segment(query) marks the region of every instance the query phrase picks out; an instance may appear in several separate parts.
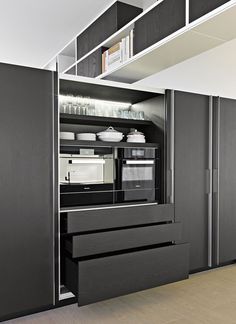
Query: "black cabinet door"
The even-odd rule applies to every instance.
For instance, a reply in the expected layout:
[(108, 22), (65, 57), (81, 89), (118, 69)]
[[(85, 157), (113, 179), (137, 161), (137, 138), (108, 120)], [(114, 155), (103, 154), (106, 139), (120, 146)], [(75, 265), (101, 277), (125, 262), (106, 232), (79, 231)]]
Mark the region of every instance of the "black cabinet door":
[(214, 230), (215, 264), (222, 264), (236, 259), (236, 186), (236, 174), (235, 170), (236, 152), (236, 100), (228, 99), (218, 98), (215, 100), (214, 115), (214, 129), (213, 172), (213, 200)]
[(142, 17), (138, 20), (135, 23), (134, 48), (134, 54), (138, 53), (164, 38), (173, 33), (179, 29), (185, 26), (185, 0), (165, 0)]
[(190, 22), (191, 22), (210, 12), (220, 6), (229, 1), (230, 0), (189, 0), (189, 14)]
[(1, 262), (0, 279), (0, 319), (8, 317), (53, 304), (53, 125), (54, 76), (52, 72), (4, 64), (0, 64), (0, 171), (0, 258)]
[(77, 64), (77, 75), (82, 76), (84, 76), (94, 78), (98, 76), (98, 75), (102, 73), (102, 56), (103, 50), (104, 49), (100, 48), (94, 52), (86, 58)]
[(183, 241), (190, 243), (190, 270), (193, 271), (208, 267), (208, 250), (209, 246), (208, 237), (208, 197), (206, 189), (209, 149), (209, 97), (201, 95), (181, 92), (176, 91), (174, 95), (174, 139), (175, 143), (174, 150), (175, 159), (174, 163), (175, 169), (175, 218), (183, 223), (182, 236)]
[(119, 1), (117, 1), (100, 16), (77, 37), (77, 59), (79, 59), (113, 34), (142, 12), (142, 9)]

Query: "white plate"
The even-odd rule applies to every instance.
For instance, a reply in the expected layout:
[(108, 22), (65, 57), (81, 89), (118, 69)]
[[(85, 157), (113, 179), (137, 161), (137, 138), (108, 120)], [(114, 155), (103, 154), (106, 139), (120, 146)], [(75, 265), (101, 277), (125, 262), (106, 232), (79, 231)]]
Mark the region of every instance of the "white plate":
[(96, 135), (93, 133), (78, 133), (80, 134), (76, 134), (77, 141), (78, 140), (85, 140), (92, 141), (96, 141)]
[(60, 132), (60, 139), (65, 140), (74, 140), (75, 138), (75, 134), (72, 132)]

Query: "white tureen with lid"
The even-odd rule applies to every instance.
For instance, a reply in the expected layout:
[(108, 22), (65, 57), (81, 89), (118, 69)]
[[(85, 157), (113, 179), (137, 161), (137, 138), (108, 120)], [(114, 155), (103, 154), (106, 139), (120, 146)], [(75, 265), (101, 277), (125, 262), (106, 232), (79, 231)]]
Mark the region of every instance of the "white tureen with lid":
[(124, 136), (122, 132), (120, 132), (116, 131), (113, 127), (110, 127), (104, 131), (97, 133), (99, 140), (103, 141), (116, 142), (120, 142), (123, 138)]

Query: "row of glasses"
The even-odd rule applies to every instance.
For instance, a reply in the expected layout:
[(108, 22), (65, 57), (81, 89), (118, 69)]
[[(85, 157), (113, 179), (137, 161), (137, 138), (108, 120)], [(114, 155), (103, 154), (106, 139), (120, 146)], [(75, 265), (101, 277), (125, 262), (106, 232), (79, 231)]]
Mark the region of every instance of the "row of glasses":
[(80, 115), (96, 116), (107, 117), (121, 118), (130, 119), (145, 120), (144, 111), (138, 111), (132, 110), (130, 103), (125, 105), (123, 103), (119, 103), (92, 99), (90, 97), (86, 97), (66, 95), (67, 96), (60, 96), (60, 113)]

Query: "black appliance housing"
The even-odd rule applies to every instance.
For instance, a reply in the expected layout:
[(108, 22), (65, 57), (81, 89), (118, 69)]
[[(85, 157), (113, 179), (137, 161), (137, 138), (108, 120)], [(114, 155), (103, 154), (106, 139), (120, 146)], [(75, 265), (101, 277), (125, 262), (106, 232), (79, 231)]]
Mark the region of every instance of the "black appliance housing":
[(116, 189), (116, 202), (120, 203), (125, 202), (152, 202), (156, 201), (159, 202), (160, 198), (160, 148), (142, 148), (134, 147), (132, 148), (119, 148), (118, 151)]

